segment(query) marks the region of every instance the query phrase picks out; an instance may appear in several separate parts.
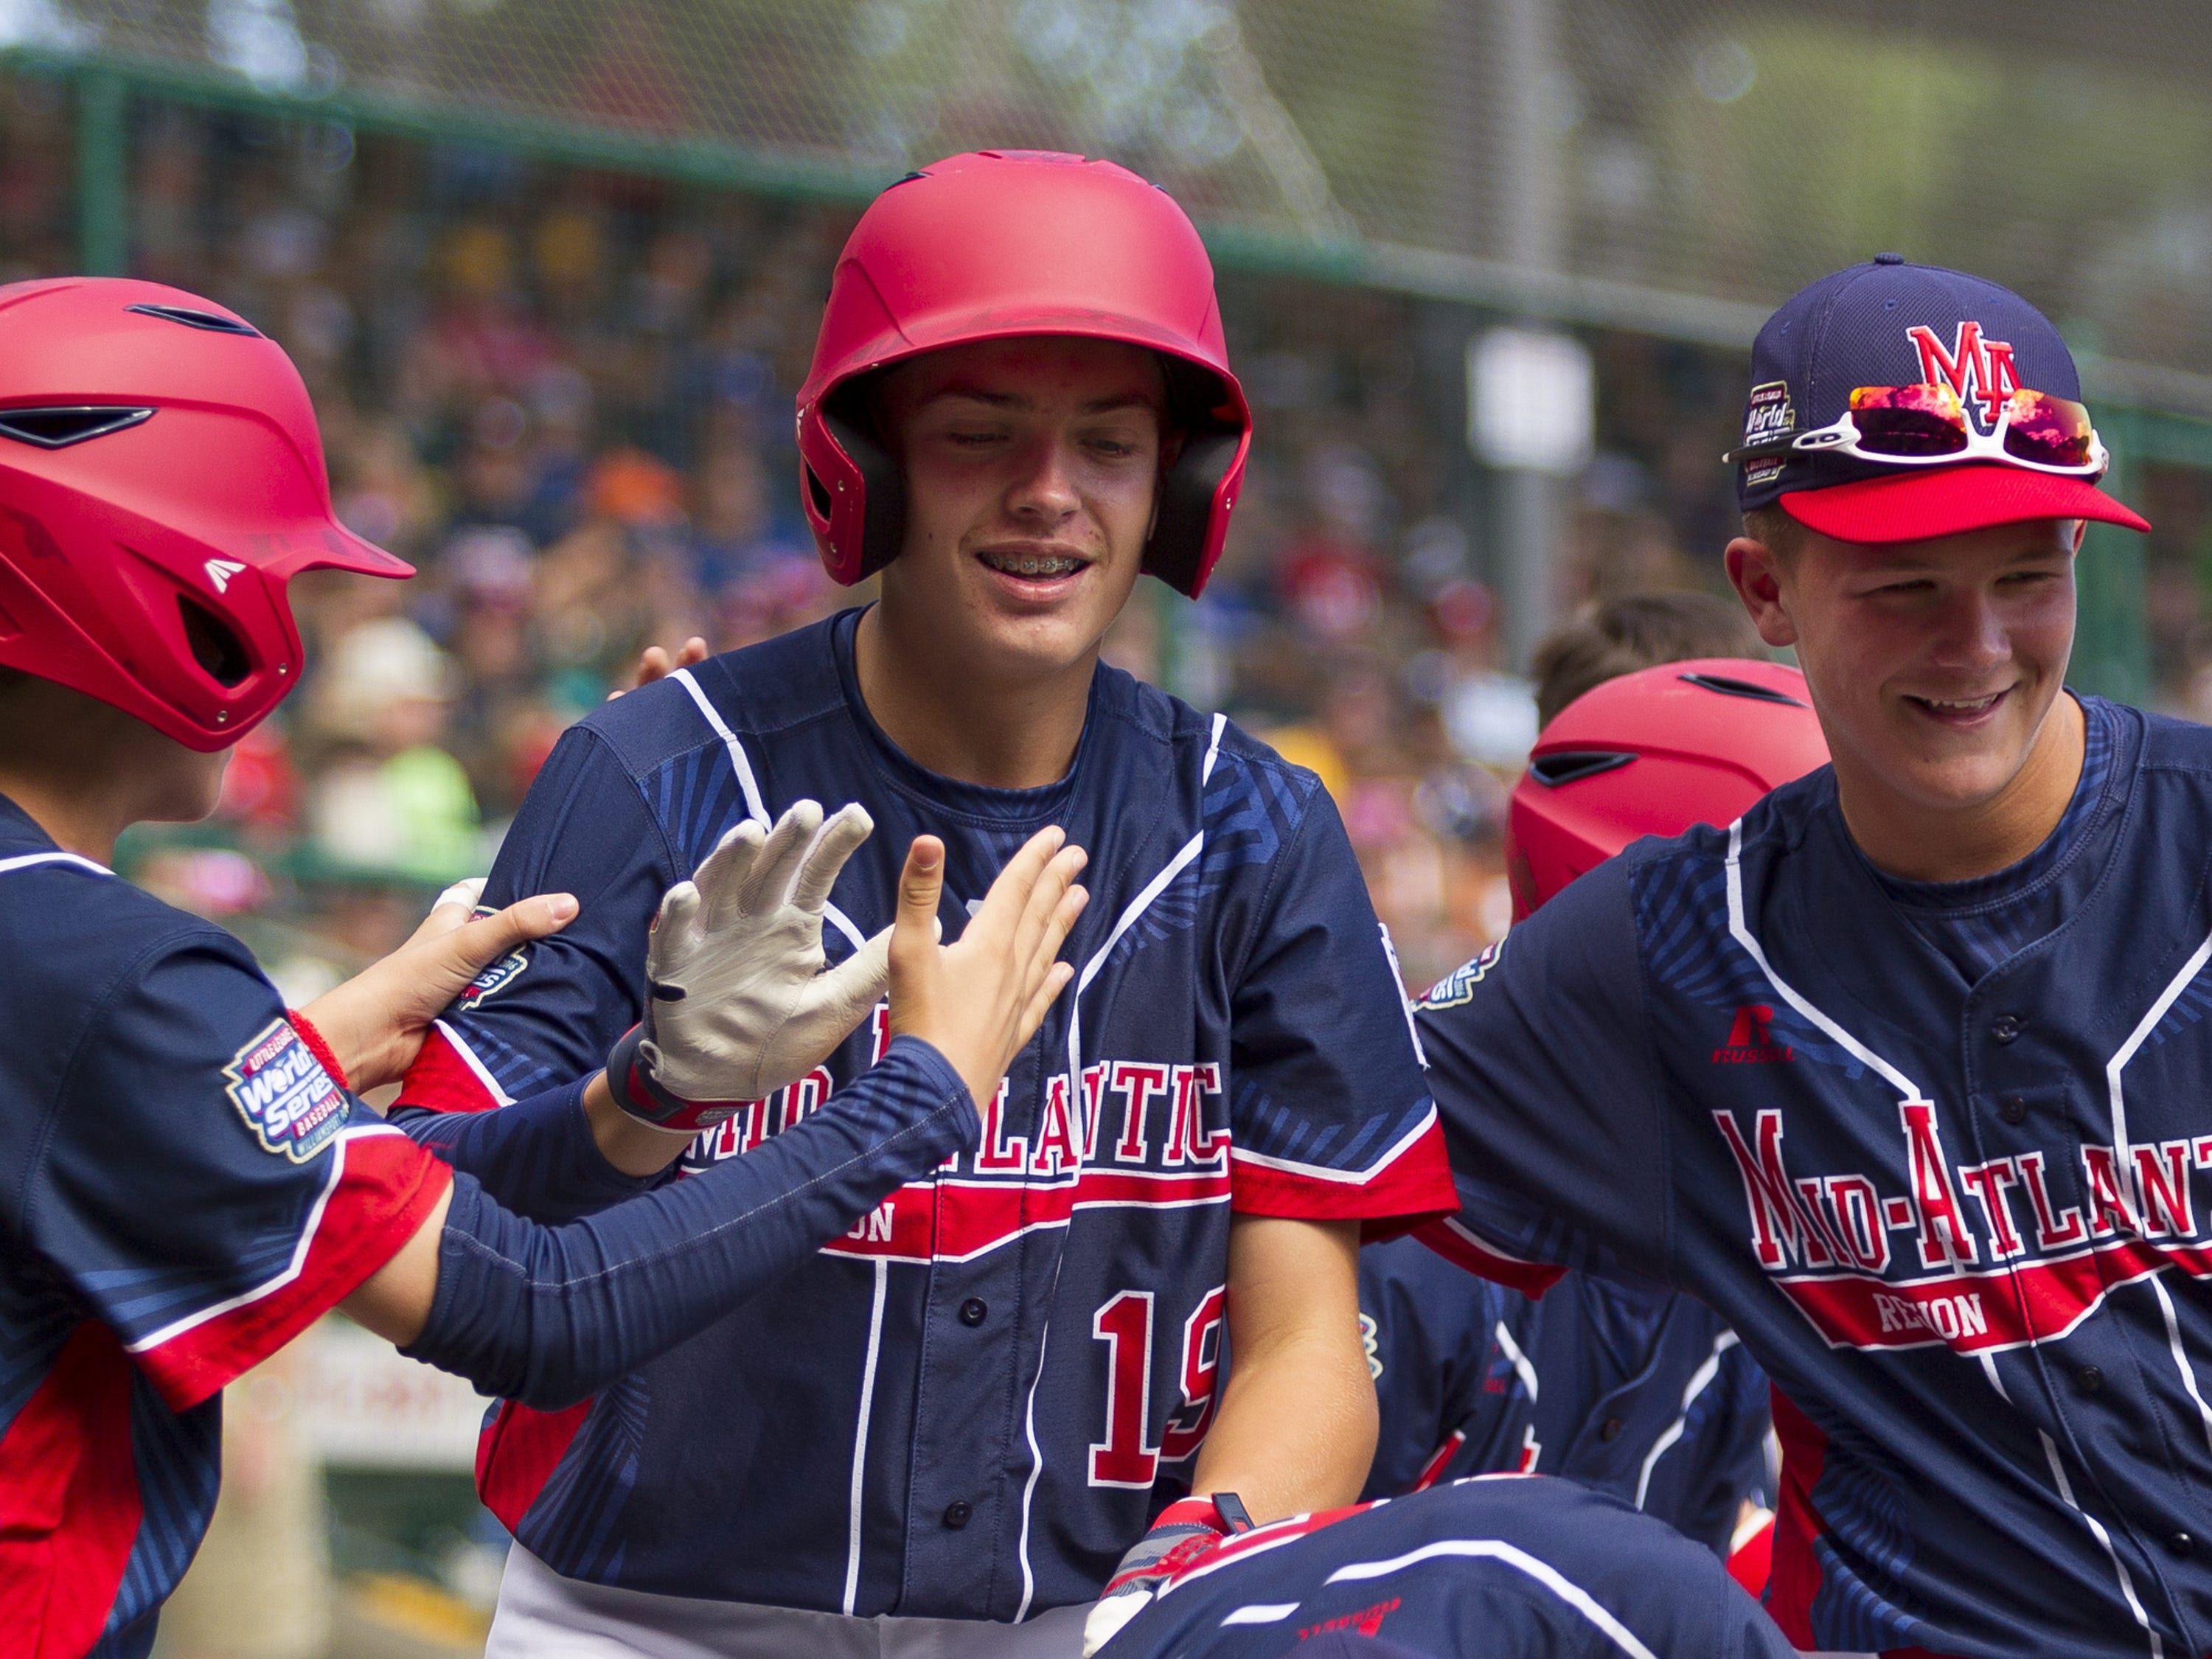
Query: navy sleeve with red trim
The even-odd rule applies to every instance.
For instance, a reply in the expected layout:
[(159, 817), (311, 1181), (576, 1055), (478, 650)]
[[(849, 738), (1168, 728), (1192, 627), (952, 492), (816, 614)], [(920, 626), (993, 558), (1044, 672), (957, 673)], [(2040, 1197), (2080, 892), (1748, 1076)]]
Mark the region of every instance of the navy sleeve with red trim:
[(22, 1236), (112, 1330), (173, 1410), (196, 1404), (283, 1346), (383, 1265), (422, 1224), (451, 1179), (442, 1166), (362, 1107), (328, 1073), (289, 1022), (281, 1001), (240, 944), (212, 928), (195, 927), (153, 947), (114, 979), (64, 1060), (46, 1133), (22, 1175)]
[(1610, 861), (1584, 875), (1502, 940), (1415, 1000), (1413, 1013), (1442, 1119), (1459, 1201), (1458, 1215), (1421, 1231), (1423, 1241), (1474, 1272), (1538, 1294), (1566, 1267), (1648, 1284), (1668, 1274), (1671, 1205), (1658, 1087), (1638, 976), (1638, 952), (1625, 860)]
[(965, 1085), (937, 1049), (915, 1037), (900, 1036), (872, 1070), (806, 1119), (750, 1153), (596, 1216), (557, 1227), (538, 1226), (506, 1214), (471, 1182), (459, 1182), (442, 1237), (436, 1296), (420, 1336), (406, 1352), (465, 1376), (481, 1389), (545, 1411), (560, 1411), (617, 1380), (783, 1279), (897, 1188), (974, 1145), (980, 1122)]
[[(1232, 1062), (1231, 1208), (1237, 1213), (1320, 1219), (1363, 1219), (1368, 1239), (1392, 1237), (1455, 1207), (1435, 1109), (1424, 1081), (1395, 961), (1338, 812), (1317, 781), (1300, 776), (1311, 791), (1269, 871), (1248, 932), (1231, 912), (1227, 925), (1249, 940), (1235, 974), (1229, 1024)], [(1208, 787), (1208, 817), (1220, 811), (1216, 798), (1235, 792), (1249, 800), (1282, 786), (1270, 773), (1287, 768), (1224, 752)], [(1208, 826), (1234, 848), (1236, 824)]]
[(611, 1165), (598, 1145), (581, 1099), (588, 1078), (495, 1111), (436, 1111), (413, 1106), (395, 1106), (388, 1121), (447, 1164), (472, 1176), (496, 1203), (526, 1218), (550, 1224), (588, 1216), (653, 1188), (665, 1175), (633, 1177)]

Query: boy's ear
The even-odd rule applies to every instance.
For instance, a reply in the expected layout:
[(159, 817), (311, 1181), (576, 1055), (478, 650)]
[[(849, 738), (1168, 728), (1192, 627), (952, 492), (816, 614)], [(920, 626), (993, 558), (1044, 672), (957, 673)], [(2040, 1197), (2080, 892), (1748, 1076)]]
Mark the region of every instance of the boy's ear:
[(1798, 641), (1794, 624), (1789, 615), (1784, 594), (1780, 556), (1765, 542), (1741, 535), (1728, 544), (1723, 560), (1730, 580), (1763, 641), (1771, 647), (1791, 647)]

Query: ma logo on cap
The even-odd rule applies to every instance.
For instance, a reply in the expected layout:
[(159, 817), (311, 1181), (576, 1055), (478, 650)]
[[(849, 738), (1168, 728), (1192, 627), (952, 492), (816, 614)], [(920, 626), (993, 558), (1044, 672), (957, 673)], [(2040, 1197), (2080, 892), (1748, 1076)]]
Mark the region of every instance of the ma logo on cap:
[(1966, 408), (1981, 405), (1981, 425), (1985, 428), (1994, 428), (2003, 403), (2020, 388), (2011, 343), (1985, 338), (1978, 321), (1963, 320), (1957, 325), (1951, 349), (1947, 352), (1930, 327), (1917, 324), (1905, 331), (1918, 354), (1923, 382), (1948, 385)]

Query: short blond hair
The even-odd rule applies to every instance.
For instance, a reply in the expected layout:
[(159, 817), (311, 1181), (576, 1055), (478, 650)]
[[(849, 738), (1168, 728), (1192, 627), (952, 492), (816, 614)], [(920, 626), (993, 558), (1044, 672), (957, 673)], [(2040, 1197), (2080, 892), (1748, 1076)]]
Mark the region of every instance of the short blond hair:
[(1781, 558), (1792, 557), (1802, 545), (1806, 528), (1777, 503), (1747, 509), (1741, 517), (1745, 534)]

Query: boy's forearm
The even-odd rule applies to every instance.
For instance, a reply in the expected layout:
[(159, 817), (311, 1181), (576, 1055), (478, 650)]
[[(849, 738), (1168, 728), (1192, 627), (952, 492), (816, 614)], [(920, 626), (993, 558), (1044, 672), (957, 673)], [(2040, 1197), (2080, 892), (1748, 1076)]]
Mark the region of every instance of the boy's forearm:
[(1225, 1306), (1231, 1373), (1217, 1415), (1194, 1468), (1194, 1492), (1234, 1492), (1257, 1521), (1356, 1502), (1372, 1462), (1377, 1435), (1377, 1406), (1358, 1323), (1357, 1269), (1360, 1224), (1240, 1214), (1231, 1223)]
[(608, 1164), (625, 1175), (638, 1177), (654, 1176), (672, 1164), (696, 1137), (696, 1131), (667, 1131), (647, 1124), (623, 1111), (616, 1103), (603, 1071), (586, 1086), (582, 1103), (595, 1144)]
[(1304, 1512), (1334, 1508), (1357, 1502), (1372, 1462), (1378, 1429), (1377, 1401), (1355, 1324), (1342, 1338), (1312, 1331), (1251, 1354), (1238, 1352), (1217, 1418), (1196, 1460), (1194, 1492), (1234, 1492), (1261, 1523)]

